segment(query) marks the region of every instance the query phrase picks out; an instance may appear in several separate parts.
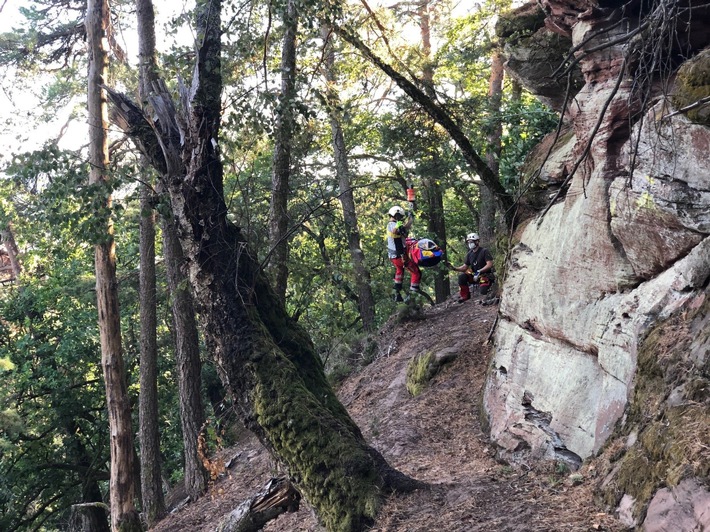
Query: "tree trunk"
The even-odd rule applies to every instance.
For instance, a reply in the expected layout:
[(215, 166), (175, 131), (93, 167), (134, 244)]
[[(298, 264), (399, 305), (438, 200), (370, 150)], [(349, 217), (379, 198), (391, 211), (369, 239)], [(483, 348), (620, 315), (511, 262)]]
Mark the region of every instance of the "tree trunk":
[[(447, 236), (443, 202), (443, 192), (439, 179), (432, 177), (424, 180), (426, 194), (427, 208), (429, 216), (427, 223), (427, 228), (429, 232), (433, 234), (435, 240), (445, 253), (447, 246)], [(447, 300), (451, 294), (448, 272), (432, 268), (431, 270), (434, 276), (435, 299), (437, 303), (441, 303)], [(437, 153), (433, 153), (433, 166), (434, 170), (439, 166), (438, 161), (439, 157)]]
[[(497, 50), (493, 51), (489, 84), (489, 119), (487, 137), (488, 147), (485, 160), (492, 171), (499, 177), (499, 161), (501, 153), (501, 146), (502, 126), (500, 118), (500, 109), (502, 98), (502, 87), (504, 74), (502, 54)], [(496, 219), (496, 204), (495, 197), (487, 187), (481, 187), (480, 194), (480, 216), (479, 235), (487, 247), (492, 246), (495, 241)]]
[[(104, 232), (95, 247), (96, 286), (99, 329), (110, 433), (111, 470), (110, 475), (110, 501), (112, 530), (125, 532), (141, 530), (141, 524), (134, 506), (134, 485), (133, 440), (125, 371), (121, 349), (120, 322), (115, 264), (115, 248), (110, 218), (105, 218)], [(109, 9), (107, 0), (88, 0), (86, 20), (87, 40), (90, 56), (87, 96), (90, 147), (89, 151), (90, 173), (90, 184), (101, 185), (107, 182), (108, 153), (107, 132), (108, 115), (105, 95), (101, 87), (105, 82), (108, 60), (104, 46), (108, 38)], [(111, 197), (107, 192), (103, 204), (110, 209)], [(109, 187), (105, 186), (98, 189), (105, 190)]]
[(99, 502), (95, 503), (85, 503), (72, 505), (68, 527), (68, 532), (109, 532), (109, 528), (107, 524), (106, 513), (108, 509), (104, 503)]
[[(350, 176), (348, 157), (343, 132), (339, 118), (334, 112), (340, 105), (335, 85), (336, 81), (334, 72), (335, 56), (331, 42), (326, 41), (328, 48), (325, 55), (325, 77), (328, 84), (328, 90), (327, 94), (335, 164), (339, 185), (339, 197), (342, 208), (347, 235), (348, 246), (353, 264), (358, 296), (358, 307), (364, 330), (370, 332), (374, 330), (375, 324), (375, 305), (371, 287), (370, 273), (367, 267), (364, 253), (361, 247), (360, 231)], [(328, 38), (329, 31), (324, 29), (323, 33), (324, 40)]]
[[(185, 488), (192, 500), (197, 500), (207, 489), (207, 473), (198, 454), (198, 439), (205, 417), (201, 394), (201, 365), (198, 334), (193, 302), (182, 270), (183, 256), (177, 236), (174, 224), (169, 217), (162, 217), (163, 251), (166, 267), (168, 287), (170, 293), (173, 319), (181, 423), (183, 439), (184, 461), (183, 471)], [(141, 99), (144, 104), (148, 99), (153, 87), (159, 80), (156, 57), (154, 13), (152, 0), (136, 0), (137, 21), (138, 25), (141, 89)], [(146, 209), (153, 208), (147, 204)]]
[(140, 290), (140, 383), (139, 406), (139, 430), (142, 509), (147, 524), (150, 528), (165, 515), (165, 506), (162, 488), (160, 460), (160, 441), (158, 429), (157, 350), (157, 323), (155, 261), (155, 216), (150, 202), (151, 190), (146, 183), (141, 188), (140, 254), (139, 286)]
[[(392, 490), (407, 491), (424, 486), (390, 467), (379, 453), (367, 445), (361, 433), (328, 384), (322, 365), (307, 334), (291, 319), (249, 249), (241, 230), (228, 222), (223, 190), (222, 165), (218, 155), (221, 95), (219, 1), (198, 5), (198, 42), (196, 75), (191, 88), (180, 87), (182, 116), (178, 117), (165, 85), (151, 101), (157, 116), (157, 130), (139, 127), (128, 130), (133, 135), (160, 133), (164, 157), (151, 159), (167, 168), (166, 179), (198, 313), (207, 345), (241, 420), (288, 469), (293, 480), (314, 507), (325, 526), (331, 530), (352, 531), (361, 530), (373, 520), (386, 494)], [(143, 139), (142, 146), (156, 146), (154, 139)], [(122, 112), (128, 113), (126, 101), (119, 99)]]
[[(428, 206), (428, 215), (427, 230), (433, 234), (436, 241), (445, 253), (447, 245), (447, 239), (443, 205), (443, 192), (440, 183), (441, 174), (439, 154), (437, 150), (432, 150), (432, 163), (430, 172), (422, 177)], [(420, 32), (422, 40), (422, 55), (424, 59), (424, 64), (422, 70), (422, 77), (425, 93), (433, 101), (435, 97), (434, 86), (434, 69), (431, 61), (430, 6), (429, 1), (423, 1), (419, 7)], [(441, 303), (447, 300), (451, 293), (448, 272), (440, 269), (433, 269), (436, 302)]]
[(13, 278), (13, 279), (17, 279), (20, 277), (22, 270), (21, 264), (19, 258), (19, 250), (17, 246), (12, 228), (12, 225), (9, 221), (0, 234), (8, 255), (10, 262)]
[(281, 300), (285, 301), (288, 278), (288, 258), (289, 254), (288, 233), (289, 220), (288, 205), (291, 157), (294, 130), (296, 65), (296, 43), (298, 20), (296, 0), (288, 0), (283, 20), (285, 29), (281, 61), (281, 91), (277, 113), (273, 162), (272, 190), (270, 210), (270, 240), (272, 251), (268, 266), (273, 273), (275, 291)]
[[(146, 522), (150, 528), (166, 515), (160, 463), (160, 440), (158, 428), (158, 400), (157, 377), (158, 372), (156, 279), (155, 274), (155, 215), (151, 201), (153, 193), (149, 178), (141, 186), (140, 203), (141, 209), (140, 232), (140, 270), (139, 274), (140, 300), (140, 380), (139, 413), (140, 469), (142, 510)], [(155, 48), (154, 13), (151, 0), (136, 0), (136, 6), (139, 36), (139, 51), (140, 87), (141, 99), (145, 101), (150, 91), (150, 74), (145, 73), (155, 70), (153, 57)], [(142, 157), (141, 165), (146, 169), (145, 176), (150, 175), (147, 157)]]
[(207, 472), (198, 454), (198, 438), (205, 420), (204, 407), (201, 392), (201, 371), (202, 363), (200, 357), (199, 338), (193, 300), (185, 281), (185, 276), (181, 269), (184, 259), (173, 220), (163, 219), (163, 250), (165, 258), (169, 290), (171, 295), (172, 309), (176, 349), (176, 361), (180, 410), (184, 452), (184, 479), (185, 489), (193, 501), (205, 493), (207, 486)]
[(102, 495), (96, 475), (96, 464), (95, 457), (91, 456), (80, 436), (81, 431), (74, 418), (67, 419), (64, 427), (67, 444), (67, 457), (85, 472), (82, 479), (82, 504), (72, 506), (69, 529), (73, 532), (109, 532), (108, 508), (102, 501)]

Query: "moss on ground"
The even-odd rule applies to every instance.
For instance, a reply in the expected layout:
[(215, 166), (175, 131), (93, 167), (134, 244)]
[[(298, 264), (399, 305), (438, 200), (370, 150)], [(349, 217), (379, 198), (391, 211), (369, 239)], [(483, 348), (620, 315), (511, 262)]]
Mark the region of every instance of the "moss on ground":
[(406, 381), (406, 388), (412, 396), (416, 396), (420, 394), (436, 373), (438, 368), (434, 355), (430, 352), (418, 355), (411, 359), (407, 368)]

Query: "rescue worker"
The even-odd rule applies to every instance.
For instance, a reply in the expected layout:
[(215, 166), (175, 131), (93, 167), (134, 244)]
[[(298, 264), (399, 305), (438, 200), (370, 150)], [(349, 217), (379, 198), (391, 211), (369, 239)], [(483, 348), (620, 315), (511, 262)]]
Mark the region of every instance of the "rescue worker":
[(396, 302), (404, 302), (401, 292), (403, 287), (404, 270), (405, 268), (411, 273), (410, 286), (410, 291), (414, 292), (418, 292), (421, 279), (421, 271), (417, 264), (410, 260), (407, 251), (406, 242), (407, 234), (413, 223), (413, 213), (410, 211), (407, 217), (403, 208), (399, 206), (393, 206), (388, 210), (389, 217), (389, 221), (387, 225), (387, 240), (388, 256), (395, 268), (394, 283), (394, 288), (395, 294), (394, 298)]
[(481, 294), (484, 295), (489, 292), (495, 280), (493, 261), (493, 257), (489, 250), (480, 246), (480, 236), (476, 233), (469, 233), (466, 237), (466, 242), (469, 249), (463, 265), (455, 267), (447, 261), (447, 266), (453, 270), (461, 272), (458, 277), (459, 292), (460, 296), (458, 302), (463, 303), (471, 298), (471, 294), (469, 284), (477, 285)]

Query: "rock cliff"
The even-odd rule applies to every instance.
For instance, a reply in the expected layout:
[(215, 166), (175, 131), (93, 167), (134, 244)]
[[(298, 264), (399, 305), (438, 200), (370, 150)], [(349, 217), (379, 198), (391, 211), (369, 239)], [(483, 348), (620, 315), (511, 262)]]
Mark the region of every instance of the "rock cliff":
[[(503, 288), (494, 361), (486, 385), (484, 403), (492, 436), (503, 459), (516, 461), (539, 457), (565, 461), (575, 468), (623, 440), (599, 487), (600, 499), (616, 508), (629, 525), (643, 524), (647, 530), (662, 529), (662, 517), (676, 512), (694, 526), (710, 526), (708, 482), (710, 457), (710, 372), (708, 330), (710, 263), (710, 105), (710, 10), (704, 1), (541, 0), (513, 12), (499, 23), (499, 36), (505, 41), (508, 73), (562, 114), (564, 124), (531, 154), (525, 177), (529, 184), (525, 211), (535, 214), (520, 224)], [(693, 429), (694, 451), (673, 459), (652, 449), (670, 449)], [(677, 348), (689, 339), (679, 335), (674, 345), (663, 342), (675, 332), (669, 322), (697, 338), (682, 351)], [(629, 473), (645, 469), (642, 480)], [(695, 421), (683, 431), (685, 418)]]

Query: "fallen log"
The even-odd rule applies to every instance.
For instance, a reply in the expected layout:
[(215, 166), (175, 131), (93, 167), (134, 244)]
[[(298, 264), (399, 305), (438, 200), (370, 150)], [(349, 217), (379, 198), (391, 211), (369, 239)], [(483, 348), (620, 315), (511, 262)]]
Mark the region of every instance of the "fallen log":
[(277, 477), (269, 480), (261, 491), (251, 498), (246, 500), (226, 516), (218, 526), (215, 532), (256, 532), (262, 529), (267, 522), (276, 518), (284, 513), (298, 511), (301, 495), (286, 477)]

